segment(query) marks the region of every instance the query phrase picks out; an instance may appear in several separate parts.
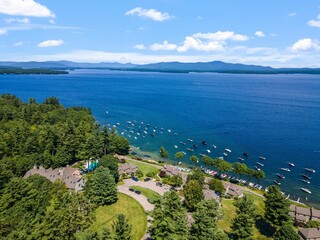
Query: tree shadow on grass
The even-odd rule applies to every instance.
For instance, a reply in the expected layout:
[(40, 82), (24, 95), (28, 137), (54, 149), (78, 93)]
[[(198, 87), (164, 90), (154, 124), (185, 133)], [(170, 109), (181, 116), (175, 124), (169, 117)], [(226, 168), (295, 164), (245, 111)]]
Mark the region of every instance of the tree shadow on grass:
[(262, 216), (258, 216), (256, 220), (255, 225), (258, 230), (261, 234), (262, 235), (269, 237), (272, 237), (274, 233), (274, 229), (268, 224)]

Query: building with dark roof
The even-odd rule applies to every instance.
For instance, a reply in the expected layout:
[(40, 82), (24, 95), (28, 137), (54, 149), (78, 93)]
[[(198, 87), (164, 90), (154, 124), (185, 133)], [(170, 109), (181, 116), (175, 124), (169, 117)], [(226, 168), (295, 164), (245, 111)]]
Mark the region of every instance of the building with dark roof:
[(126, 164), (120, 164), (118, 168), (118, 171), (119, 175), (124, 175), (122, 174), (130, 175), (136, 173), (138, 171), (138, 167), (134, 165), (125, 163)]
[(82, 190), (85, 184), (85, 182), (83, 178), (79, 169), (70, 167), (71, 166), (67, 166), (67, 167), (52, 169), (53, 168), (46, 169), (42, 167), (36, 168), (38, 167), (35, 167), (27, 172), (24, 176), (24, 180), (31, 176), (36, 174), (44, 177), (53, 182), (60, 180), (65, 184), (67, 188), (71, 190), (78, 191)]
[(223, 185), (225, 189), (225, 196), (228, 196), (232, 198), (240, 198), (244, 196), (242, 189), (238, 186), (238, 185), (225, 182), (223, 182)]

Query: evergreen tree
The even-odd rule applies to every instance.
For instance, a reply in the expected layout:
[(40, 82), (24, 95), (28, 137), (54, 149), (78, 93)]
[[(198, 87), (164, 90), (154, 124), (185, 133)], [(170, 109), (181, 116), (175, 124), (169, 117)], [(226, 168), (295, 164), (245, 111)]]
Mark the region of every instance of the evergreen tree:
[(191, 180), (184, 186), (183, 191), (185, 198), (185, 203), (188, 209), (188, 210), (193, 211), (195, 210), (196, 206), (200, 201), (204, 199), (203, 191), (199, 181), (195, 180)]
[(180, 152), (176, 152), (174, 157), (176, 158), (174, 159), (178, 159), (178, 160), (184, 157), (185, 155), (183, 152), (179, 151)]
[(114, 238), (113, 234), (112, 233), (109, 228), (105, 227), (103, 227), (101, 234), (101, 235), (100, 239), (103, 240), (113, 240)]
[(284, 225), (290, 221), (289, 211), (289, 207), (290, 203), (280, 191), (280, 189), (276, 186), (271, 186), (268, 188), (269, 192), (265, 194), (265, 218), (267, 222), (271, 226), (276, 229)]
[(274, 240), (299, 240), (300, 238), (298, 234), (294, 230), (292, 225), (290, 224), (284, 224), (286, 225), (282, 225), (275, 233), (273, 237)]
[(190, 231), (190, 235), (189, 239), (192, 240), (227, 240), (228, 238), (226, 234), (218, 228), (217, 224), (217, 220), (222, 216), (221, 212), (219, 210), (219, 206), (215, 200), (210, 200), (208, 201), (203, 201), (199, 202), (196, 206), (196, 212), (192, 215), (194, 220), (191, 227)]
[(151, 224), (149, 228), (149, 232), (151, 236), (151, 239), (158, 240), (168, 239), (172, 239), (187, 240), (188, 235), (188, 231), (186, 213), (186, 209), (182, 206), (179, 195), (174, 191), (169, 191), (164, 194), (163, 198), (158, 200), (155, 204), (155, 208), (152, 214), (153, 219)]
[(160, 149), (160, 154), (161, 158), (167, 159), (169, 155), (168, 154), (168, 153), (164, 147), (162, 146)]
[(233, 220), (231, 228), (233, 229), (232, 234), (235, 240), (236, 239), (244, 239), (242, 240), (248, 239), (252, 239), (253, 231), (253, 227), (255, 220), (254, 221), (255, 215), (255, 207), (252, 201), (246, 197), (244, 197), (237, 200), (234, 205), (235, 205), (237, 209), (236, 211), (237, 215), (236, 216)]
[(239, 175), (240, 177), (245, 174), (247, 173), (247, 169), (248, 169), (246, 164), (237, 162), (236, 161), (233, 165), (233, 169), (234, 173)]
[(118, 159), (115, 157), (111, 155), (104, 155), (99, 161), (99, 163), (101, 166), (109, 169), (110, 173), (114, 178), (116, 183), (118, 183), (119, 179), (118, 166)]
[(114, 179), (111, 175), (108, 169), (103, 167), (98, 167), (96, 170), (88, 179), (85, 186), (85, 193), (88, 198), (89, 199), (93, 202), (100, 206), (102, 205), (106, 205), (114, 203), (117, 201), (117, 187), (115, 183)]
[(202, 173), (201, 169), (197, 168), (192, 171), (192, 174), (188, 174), (187, 177), (187, 181), (186, 181), (187, 183), (192, 180), (197, 180), (200, 184), (202, 186), (204, 185), (205, 179), (203, 172)]
[(260, 180), (264, 178), (265, 178), (265, 173), (261, 170), (256, 170), (254, 176), (258, 181), (259, 184), (260, 182)]
[(220, 194), (224, 192), (225, 190), (223, 185), (221, 180), (220, 182), (220, 180), (215, 178), (211, 178), (209, 181), (208, 186), (209, 184), (209, 189), (215, 191), (215, 192), (219, 192)]
[(112, 225), (115, 235), (115, 240), (129, 240), (131, 239), (131, 235), (132, 225), (128, 223), (128, 221), (125, 216), (124, 214), (119, 214), (118, 213), (117, 218), (113, 223)]
[(197, 156), (193, 155), (190, 157), (190, 159), (194, 164), (195, 165), (199, 162), (199, 158)]

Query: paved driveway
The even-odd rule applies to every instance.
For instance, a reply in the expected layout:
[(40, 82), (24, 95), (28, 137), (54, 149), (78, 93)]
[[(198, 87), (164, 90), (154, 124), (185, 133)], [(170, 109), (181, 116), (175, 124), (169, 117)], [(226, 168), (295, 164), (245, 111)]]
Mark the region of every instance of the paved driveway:
[(124, 184), (118, 186), (118, 191), (125, 194), (130, 196), (137, 200), (142, 206), (145, 210), (146, 211), (151, 211), (154, 209), (154, 205), (148, 202), (146, 197), (141, 194), (142, 195), (139, 195), (133, 192), (129, 191), (130, 186), (138, 186), (142, 187), (147, 188), (156, 192), (163, 196), (165, 192), (169, 191), (169, 189), (168, 188), (156, 186), (156, 181), (147, 181), (149, 182), (140, 181), (136, 182), (131, 179), (126, 179), (125, 181), (124, 179)]

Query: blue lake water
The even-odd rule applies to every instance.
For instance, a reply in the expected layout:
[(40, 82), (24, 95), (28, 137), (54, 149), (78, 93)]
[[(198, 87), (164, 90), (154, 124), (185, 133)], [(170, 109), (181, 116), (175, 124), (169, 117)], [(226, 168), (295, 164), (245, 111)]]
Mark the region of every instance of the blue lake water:
[[(89, 107), (99, 123), (117, 125), (118, 131), (128, 138), (132, 144), (153, 157), (158, 157), (159, 147), (163, 146), (169, 151), (170, 159), (174, 161), (174, 152), (184, 151), (188, 154), (181, 161), (188, 162), (191, 154), (205, 153), (213, 157), (221, 157), (226, 147), (233, 151), (224, 158), (231, 162), (237, 161), (237, 157), (241, 157), (243, 152), (248, 152), (251, 156), (244, 161), (248, 166), (253, 167), (259, 162), (263, 162), (266, 179), (260, 183), (264, 185), (272, 184), (274, 179), (282, 183), (280, 188), (296, 200), (299, 196), (302, 201), (320, 206), (320, 76), (314, 75), (244, 75), (222, 74), (181, 74), (122, 72), (99, 70), (76, 70), (67, 75), (0, 75), (0, 93), (14, 94), (26, 101), (33, 96), (39, 103), (49, 96), (57, 96), (65, 106), (79, 105)], [(312, 177), (311, 184), (302, 183), (300, 174), (305, 173), (304, 167), (316, 169), (316, 173), (308, 174)], [(281, 172), (280, 167), (288, 167), (287, 162), (293, 162), (296, 166), (289, 172)], [(299, 187), (305, 187), (312, 191), (311, 195), (301, 191)], [(199, 147), (193, 152), (186, 151), (196, 143)], [(277, 178), (276, 173), (281, 173), (287, 177), (283, 180)], [(258, 156), (265, 156), (267, 160), (259, 160)], [(135, 125), (128, 128), (127, 120)], [(207, 142), (206, 147), (201, 144), (202, 140)], [(145, 130), (146, 124), (151, 125)], [(216, 150), (211, 145), (217, 145)], [(186, 139), (193, 139), (192, 143)], [(181, 141), (187, 144), (182, 146)]]

